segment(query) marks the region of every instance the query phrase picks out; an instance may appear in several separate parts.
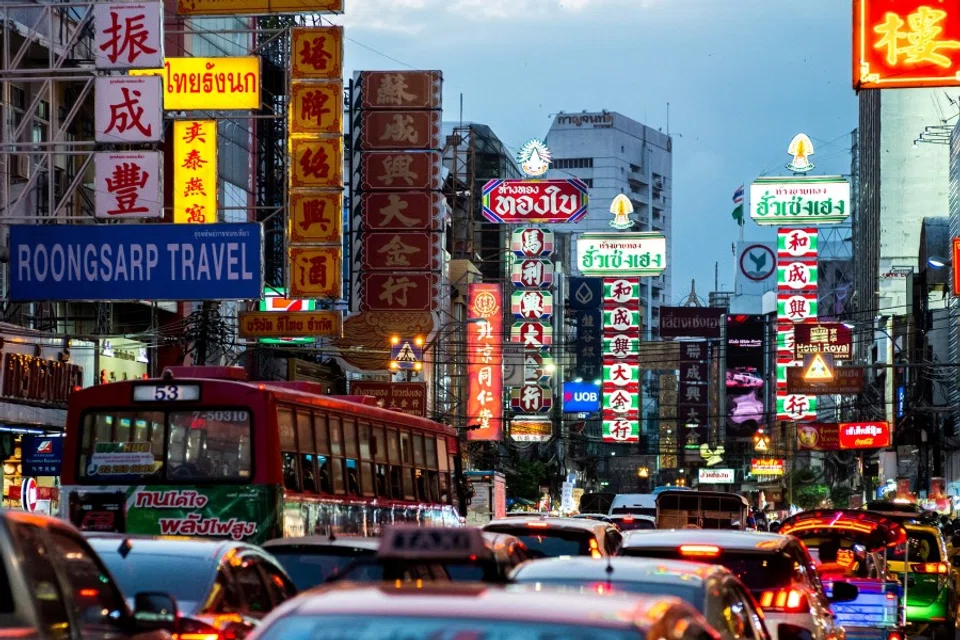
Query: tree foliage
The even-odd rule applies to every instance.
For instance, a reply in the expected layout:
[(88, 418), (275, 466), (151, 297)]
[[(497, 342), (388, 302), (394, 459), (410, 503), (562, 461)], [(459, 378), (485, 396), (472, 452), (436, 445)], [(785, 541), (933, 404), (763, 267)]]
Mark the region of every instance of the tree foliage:
[(513, 470), (506, 472), (506, 494), (508, 499), (517, 499), (521, 498), (535, 502), (540, 499), (540, 487), (546, 478), (546, 464), (537, 460), (517, 460), (513, 466)]

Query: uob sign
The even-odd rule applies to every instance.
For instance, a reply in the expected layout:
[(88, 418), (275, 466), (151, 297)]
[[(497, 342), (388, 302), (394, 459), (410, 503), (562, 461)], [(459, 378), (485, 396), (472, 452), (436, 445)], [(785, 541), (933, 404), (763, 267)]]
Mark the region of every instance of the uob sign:
[(600, 411), (600, 387), (592, 383), (582, 382), (564, 382), (563, 403), (563, 411), (569, 413), (587, 413)]

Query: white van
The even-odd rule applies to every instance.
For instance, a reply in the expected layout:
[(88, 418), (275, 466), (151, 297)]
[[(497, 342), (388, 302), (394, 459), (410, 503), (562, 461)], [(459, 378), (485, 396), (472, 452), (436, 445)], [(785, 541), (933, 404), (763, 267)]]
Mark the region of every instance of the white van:
[(629, 514), (633, 515), (656, 516), (656, 496), (653, 494), (617, 494), (614, 498), (609, 511), (609, 515), (624, 515)]

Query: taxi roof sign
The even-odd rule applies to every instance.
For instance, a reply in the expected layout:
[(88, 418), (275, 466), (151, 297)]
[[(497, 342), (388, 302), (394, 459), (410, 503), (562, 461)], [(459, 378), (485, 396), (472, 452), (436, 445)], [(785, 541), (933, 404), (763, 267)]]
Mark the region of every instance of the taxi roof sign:
[(490, 556), (490, 551), (486, 545), (480, 529), (467, 527), (461, 528), (403, 526), (390, 526), (385, 528), (376, 556), (381, 559), (455, 561), (473, 561)]

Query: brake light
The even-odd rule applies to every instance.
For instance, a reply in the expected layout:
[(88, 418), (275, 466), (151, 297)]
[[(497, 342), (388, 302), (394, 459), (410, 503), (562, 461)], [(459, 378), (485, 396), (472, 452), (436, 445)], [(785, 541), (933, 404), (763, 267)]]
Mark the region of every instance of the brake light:
[(532, 521), (527, 523), (527, 526), (533, 528), (546, 528), (550, 525), (549, 524), (545, 522), (536, 521)]
[(595, 538), (591, 538), (589, 541), (590, 553), (591, 557), (596, 559), (597, 558), (601, 558), (602, 556), (599, 550), (599, 546)]
[(948, 566), (944, 563), (911, 563), (911, 571), (915, 573), (934, 574), (948, 574)]
[(98, 589), (92, 588), (84, 588), (79, 590), (79, 596), (85, 598), (94, 598), (98, 597), (99, 593)]
[(887, 640), (904, 640), (902, 634), (898, 632), (895, 631), (891, 632), (887, 635)]
[(764, 591), (760, 598), (760, 605), (763, 610), (780, 611), (790, 613), (805, 613), (810, 611), (808, 598), (802, 591), (792, 588), (784, 588), (786, 589), (770, 590)]
[(626, 516), (623, 518), (623, 522), (627, 523), (631, 523), (634, 522), (634, 518), (631, 516)]
[(173, 640), (221, 640), (221, 637), (219, 633), (184, 633), (186, 634), (173, 635)]
[(720, 553), (720, 548), (713, 545), (682, 545), (679, 549), (680, 555), (691, 557), (717, 557)]

